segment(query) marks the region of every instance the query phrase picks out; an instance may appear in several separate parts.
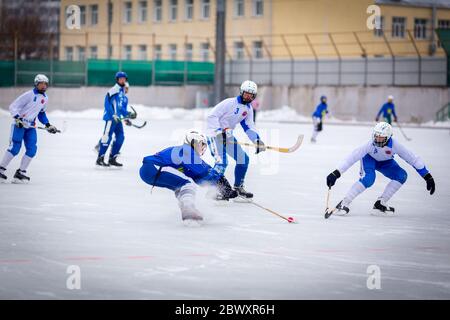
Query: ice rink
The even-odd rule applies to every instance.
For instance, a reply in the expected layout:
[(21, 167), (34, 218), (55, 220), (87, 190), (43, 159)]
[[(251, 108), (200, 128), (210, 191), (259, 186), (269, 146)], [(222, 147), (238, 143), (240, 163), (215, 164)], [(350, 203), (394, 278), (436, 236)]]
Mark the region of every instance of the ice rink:
[[(38, 136), (38, 153), (28, 171), (32, 182), (26, 185), (0, 184), (0, 299), (33, 299), (450, 299), (450, 130), (404, 128), (412, 140), (407, 142), (396, 128), (393, 136), (423, 158), (436, 181), (436, 193), (430, 197), (424, 180), (408, 165), (397, 157), (398, 163), (408, 171), (408, 181), (389, 203), (397, 209), (392, 217), (373, 215), (372, 205), (383, 190), (388, 180), (379, 173), (374, 186), (354, 200), (349, 216), (323, 217), (327, 190), (325, 178), (350, 151), (370, 138), (371, 126), (325, 125), (316, 145), (309, 142), (312, 128), (311, 124), (287, 124), (265, 121), (257, 124), (266, 144), (285, 146), (293, 144), (300, 133), (306, 134), (303, 146), (292, 155), (268, 151), (258, 156), (250, 148), (251, 164), (246, 180), (246, 188), (255, 194), (255, 202), (298, 220), (298, 224), (291, 224), (251, 204), (232, 202), (218, 204), (205, 199), (203, 190), (197, 196), (198, 207), (205, 215), (204, 225), (198, 228), (184, 227), (173, 192), (157, 188), (153, 190), (140, 179), (138, 172), (143, 157), (168, 146), (180, 144), (183, 131), (193, 127), (202, 128), (201, 117), (186, 118), (182, 114), (156, 118), (148, 117), (148, 125), (142, 129), (125, 127), (126, 140), (119, 159), (125, 166), (120, 170), (100, 170), (95, 168), (96, 153), (92, 150), (103, 129), (100, 108), (95, 117), (60, 113), (49, 114), (50, 121), (66, 131), (54, 136), (39, 129)], [(355, 164), (338, 182), (330, 195), (334, 206), (358, 177), (359, 164)], [(11, 119), (3, 112), (0, 117), (0, 156), (8, 146)], [(367, 282), (372, 268), (379, 268), (381, 289), (368, 289)], [(80, 269), (81, 288), (71, 290), (66, 286), (71, 271)], [(15, 157), (6, 174), (11, 178), (22, 157)], [(226, 174), (232, 184), (234, 164), (232, 160)], [(240, 139), (248, 141), (239, 127), (235, 132)]]

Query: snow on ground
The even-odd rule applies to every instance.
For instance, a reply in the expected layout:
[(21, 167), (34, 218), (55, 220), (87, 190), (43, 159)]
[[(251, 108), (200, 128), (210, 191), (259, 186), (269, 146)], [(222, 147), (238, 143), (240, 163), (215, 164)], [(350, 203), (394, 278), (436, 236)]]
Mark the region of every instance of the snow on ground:
[[(96, 155), (93, 148), (102, 131), (101, 109), (73, 114), (51, 111), (49, 118), (57, 126), (67, 128), (63, 134), (54, 135), (38, 130), (38, 153), (28, 171), (32, 181), (29, 185), (0, 184), (0, 298), (67, 299), (412, 299), (450, 299), (450, 175), (450, 143), (448, 130), (408, 128), (404, 131), (413, 139), (407, 143), (396, 129), (395, 136), (424, 159), (436, 180), (437, 190), (434, 196), (427, 194), (424, 180), (403, 161), (399, 161), (409, 174), (408, 182), (389, 203), (398, 211), (391, 217), (373, 216), (371, 207), (388, 181), (379, 174), (375, 185), (354, 201), (349, 217), (333, 216), (327, 220), (323, 219), (326, 197), (325, 177), (349, 151), (370, 138), (370, 126), (326, 126), (315, 145), (309, 143), (311, 125), (268, 122), (259, 123), (266, 144), (289, 146), (300, 132), (305, 134), (304, 145), (294, 154), (281, 154), (268, 151), (256, 157), (250, 149), (251, 164), (246, 181), (246, 188), (255, 193), (255, 202), (298, 220), (299, 224), (290, 224), (251, 204), (237, 203), (216, 204), (205, 199), (203, 189), (198, 196), (198, 205), (206, 217), (201, 228), (183, 227), (174, 196), (170, 191), (156, 188), (151, 193), (151, 188), (140, 180), (138, 172), (143, 157), (179, 142), (184, 131), (193, 127), (202, 128), (201, 114), (205, 110), (179, 111), (179, 117), (153, 109), (142, 109), (137, 112), (150, 123), (142, 130), (126, 127), (126, 137), (121, 159), (125, 166), (122, 170), (99, 170), (94, 167)], [(359, 168), (357, 164), (338, 181), (331, 195), (333, 205), (340, 200), (357, 177)], [(0, 151), (7, 149), (11, 120), (3, 113), (0, 117)], [(380, 267), (382, 289), (368, 290), (368, 267), (373, 265)], [(79, 267), (81, 272), (81, 290), (69, 290), (66, 285), (71, 266)], [(6, 171), (10, 178), (21, 160), (17, 156)], [(234, 164), (230, 164), (227, 174), (232, 183)], [(246, 140), (240, 129), (236, 130), (239, 139)]]

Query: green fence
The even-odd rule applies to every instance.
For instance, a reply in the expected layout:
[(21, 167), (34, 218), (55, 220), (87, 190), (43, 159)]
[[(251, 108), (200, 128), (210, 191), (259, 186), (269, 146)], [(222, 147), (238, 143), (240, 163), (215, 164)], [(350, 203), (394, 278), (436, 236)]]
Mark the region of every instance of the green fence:
[(15, 63), (14, 61), (0, 61), (0, 71), (3, 76), (0, 80), (0, 86), (31, 85), (34, 77), (38, 73), (43, 73), (49, 76), (51, 86), (108, 86), (114, 83), (114, 76), (116, 72), (120, 70), (124, 71), (128, 74), (130, 84), (134, 86), (165, 85), (206, 84), (212, 84), (214, 77), (214, 64), (209, 62), (171, 61), (166, 60), (146, 61), (95, 60), (81, 61), (62, 61), (40, 60), (31, 60), (23, 61), (19, 60)]
[(450, 29), (438, 29), (437, 28), (436, 33), (438, 36), (440, 42), (446, 54), (447, 58), (447, 85), (450, 86)]

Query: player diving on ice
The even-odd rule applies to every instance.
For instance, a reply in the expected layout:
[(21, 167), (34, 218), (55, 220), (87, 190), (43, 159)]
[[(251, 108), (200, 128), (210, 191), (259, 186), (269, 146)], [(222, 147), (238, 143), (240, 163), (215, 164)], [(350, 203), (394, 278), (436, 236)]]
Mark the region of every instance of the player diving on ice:
[(25, 175), (27, 169), (32, 159), (36, 155), (37, 149), (36, 116), (41, 123), (45, 125), (45, 129), (50, 133), (54, 134), (59, 132), (56, 127), (50, 124), (46, 114), (46, 109), (48, 101), (48, 97), (45, 93), (49, 83), (49, 79), (44, 74), (37, 74), (34, 80), (35, 87), (16, 98), (8, 108), (13, 118), (13, 123), (11, 127), (10, 145), (4, 155), (0, 165), (0, 181), (6, 181), (7, 179), (5, 172), (8, 165), (15, 156), (19, 153), (23, 140), (26, 151), (21, 161), (19, 169), (17, 169), (14, 175), (14, 182), (26, 182), (31, 179)]
[(140, 170), (140, 176), (143, 181), (150, 185), (170, 189), (175, 193), (182, 216), (182, 220), (187, 220), (202, 221), (203, 217), (196, 207), (195, 202), (196, 184), (217, 186), (218, 192), (221, 196), (223, 200), (226, 200), (237, 197), (237, 192), (231, 188), (231, 186), (225, 177), (216, 171), (201, 159), (207, 148), (207, 144), (206, 137), (195, 130), (191, 130), (186, 134), (182, 145), (167, 148), (153, 155), (148, 156), (143, 159), (143, 164)]
[(327, 177), (327, 185), (330, 189), (335, 184), (336, 180), (356, 162), (361, 161), (360, 181), (355, 182), (346, 195), (343, 200), (339, 202), (335, 208), (330, 211), (327, 208), (326, 218), (336, 210), (349, 212), (349, 206), (353, 199), (368, 188), (372, 186), (375, 181), (376, 171), (378, 171), (391, 180), (375, 203), (373, 208), (384, 212), (389, 211), (394, 212), (394, 208), (387, 206), (387, 203), (391, 198), (401, 187), (407, 181), (407, 172), (399, 166), (394, 159), (394, 155), (397, 154), (410, 165), (414, 167), (419, 174), (423, 177), (426, 182), (426, 186), (431, 195), (435, 192), (435, 182), (422, 160), (398, 142), (392, 138), (392, 129), (391, 125), (385, 122), (380, 122), (374, 127), (372, 135), (372, 140), (356, 149), (331, 173)]
[(244, 181), (249, 163), (249, 158), (237, 141), (232, 132), (239, 123), (249, 138), (256, 146), (256, 154), (266, 150), (265, 144), (261, 140), (255, 127), (253, 120), (253, 111), (251, 103), (256, 97), (257, 93), (257, 86), (254, 82), (247, 80), (242, 83), (240, 89), (240, 95), (236, 97), (225, 99), (214, 107), (207, 118), (207, 127), (208, 143), (212, 155), (216, 162), (214, 169), (223, 175), (228, 164), (227, 155), (231, 156), (236, 162), (234, 174), (234, 188), (240, 196), (247, 198), (252, 198), (253, 194), (244, 190)]

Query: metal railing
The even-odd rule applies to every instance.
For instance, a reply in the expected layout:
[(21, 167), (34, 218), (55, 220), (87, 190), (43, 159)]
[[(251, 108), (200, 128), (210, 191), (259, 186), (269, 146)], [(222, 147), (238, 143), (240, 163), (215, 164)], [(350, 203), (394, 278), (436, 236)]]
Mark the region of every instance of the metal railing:
[(450, 103), (449, 103), (445, 105), (436, 113), (436, 122), (449, 120), (450, 118)]

